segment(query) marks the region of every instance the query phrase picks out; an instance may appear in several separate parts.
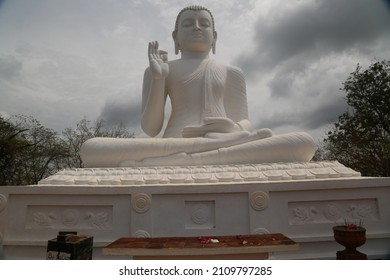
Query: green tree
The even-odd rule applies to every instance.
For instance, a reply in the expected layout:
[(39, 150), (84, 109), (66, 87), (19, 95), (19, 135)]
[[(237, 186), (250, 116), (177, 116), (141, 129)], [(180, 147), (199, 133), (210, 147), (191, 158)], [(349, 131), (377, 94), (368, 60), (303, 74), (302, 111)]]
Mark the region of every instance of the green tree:
[(332, 130), (328, 132), (327, 136), (324, 141), (328, 152), (327, 158), (331, 159), (335, 159), (347, 166), (359, 171), (366, 176), (390, 176), (390, 65), (390, 61), (383, 60), (373, 63), (366, 70), (362, 70), (361, 66), (357, 65), (356, 69), (343, 84), (342, 90), (346, 92), (346, 98), (349, 109), (339, 117)]
[(29, 144), (26, 140), (19, 136), (20, 134), (24, 133), (27, 129), (20, 128), (0, 116), (0, 185), (9, 185), (13, 183), (13, 178), (15, 175), (13, 169), (16, 164), (19, 152), (26, 148)]
[(130, 138), (135, 137), (133, 133), (128, 132), (125, 126), (121, 124), (116, 126), (105, 126), (103, 120), (98, 120), (93, 123), (85, 118), (78, 122), (75, 129), (69, 128), (65, 129), (60, 137), (54, 130), (52, 130), (44, 127), (39, 121), (32, 117), (28, 117), (19, 115), (6, 119), (0, 116), (0, 185), (32, 185), (64, 168), (75, 168), (82, 167), (82, 163), (79, 153), (82, 143), (93, 137), (113, 137)]
[(82, 144), (87, 140), (93, 137), (102, 137), (131, 138), (135, 135), (127, 131), (126, 127), (122, 124), (114, 126), (105, 126), (103, 120), (98, 120), (93, 123), (85, 118), (78, 122), (75, 129), (69, 128), (65, 129), (60, 137), (54, 130), (45, 128), (36, 118), (17, 115), (7, 119), (0, 116), (0, 185), (32, 185), (64, 168), (77, 168), (83, 166), (79, 153)]
[(64, 144), (67, 148), (69, 155), (65, 160), (66, 161), (65, 165), (68, 167), (77, 168), (83, 167), (81, 158), (79, 154), (82, 144), (87, 140), (94, 137), (103, 137), (126, 138), (133, 138), (135, 133), (130, 133), (122, 123), (118, 125), (114, 126), (106, 126), (104, 120), (100, 119), (93, 122), (84, 118), (77, 123), (75, 129), (71, 128), (66, 128), (62, 133), (62, 137)]
[(67, 151), (55, 131), (46, 128), (37, 120), (31, 117), (19, 115), (6, 119), (0, 117), (0, 185), (24, 185), (35, 184), (42, 179), (53, 174), (61, 168), (61, 163), (63, 158), (68, 156)]

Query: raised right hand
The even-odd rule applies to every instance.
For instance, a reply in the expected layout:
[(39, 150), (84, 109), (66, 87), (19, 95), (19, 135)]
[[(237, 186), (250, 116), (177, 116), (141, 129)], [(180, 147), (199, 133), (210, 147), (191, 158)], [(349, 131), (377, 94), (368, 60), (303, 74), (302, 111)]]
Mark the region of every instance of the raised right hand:
[(167, 62), (167, 52), (158, 49), (159, 45), (158, 41), (152, 41), (154, 42), (149, 42), (148, 48), (148, 52), (149, 62), (151, 72), (154, 79), (164, 79), (168, 76), (169, 70), (169, 66)]

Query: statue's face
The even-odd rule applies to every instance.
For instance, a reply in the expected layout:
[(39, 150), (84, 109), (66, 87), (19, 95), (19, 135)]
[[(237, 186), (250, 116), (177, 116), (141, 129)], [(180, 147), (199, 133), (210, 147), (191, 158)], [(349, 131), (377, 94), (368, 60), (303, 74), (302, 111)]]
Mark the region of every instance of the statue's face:
[(179, 19), (177, 32), (175, 40), (179, 43), (180, 51), (201, 52), (209, 52), (211, 48), (213, 43), (216, 39), (216, 33), (212, 30), (214, 30), (211, 16), (207, 11), (203, 10), (197, 11), (189, 10), (182, 13)]

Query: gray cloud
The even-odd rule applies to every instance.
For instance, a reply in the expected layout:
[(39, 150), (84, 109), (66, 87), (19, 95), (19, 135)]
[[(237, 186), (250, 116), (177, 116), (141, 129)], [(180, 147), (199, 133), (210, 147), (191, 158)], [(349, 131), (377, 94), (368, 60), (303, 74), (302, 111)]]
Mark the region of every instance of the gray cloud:
[(20, 76), (20, 73), (22, 69), (22, 63), (13, 56), (9, 55), (5, 56), (0, 56), (0, 78), (11, 79), (15, 78)]
[(298, 104), (296, 108), (293, 107), (289, 110), (283, 110), (285, 111), (278, 110), (269, 116), (263, 118), (256, 123), (255, 122), (255, 127), (267, 127), (275, 129), (283, 127), (292, 126), (296, 127), (298, 122), (300, 128), (307, 130), (313, 130), (323, 126), (326, 126), (337, 121), (339, 115), (341, 115), (347, 108), (346, 102), (341, 95), (340, 97), (326, 103), (319, 103), (305, 109), (300, 108)]
[[(111, 125), (123, 123), (140, 132), (140, 119), (142, 75), (147, 63), (147, 41), (159, 40), (161, 47), (169, 52), (169, 58), (174, 59), (171, 33), (177, 12), (186, 5), (183, 1), (174, 0), (160, 1), (99, 1), (91, 2), (48, 0), (24, 1), (0, 1), (0, 38), (7, 38), (0, 43), (0, 110), (12, 114), (21, 113), (34, 115), (46, 125), (59, 131), (74, 124), (84, 116), (92, 120), (102, 117)], [(380, 0), (369, 1), (355, 0), (274, 1), (228, 0), (222, 5), (217, 1), (194, 0), (194, 4), (203, 4), (213, 11), (217, 23), (218, 39), (216, 60), (241, 67), (247, 78), (250, 119), (255, 127), (261, 128), (266, 125), (273, 129), (288, 131), (315, 127), (336, 119), (339, 112), (343, 111), (342, 93), (337, 89), (359, 62), (364, 67), (375, 58), (384, 59), (390, 56), (389, 11)]]
[(141, 101), (137, 99), (130, 99), (130, 94), (122, 94), (112, 97), (106, 101), (104, 106), (99, 117), (101, 119), (103, 119), (108, 126), (113, 126), (122, 124), (126, 126), (131, 128), (135, 128), (139, 126), (140, 122), (141, 108)]
[(288, 130), (292, 128), (304, 130), (317, 130), (336, 121), (339, 115), (347, 109), (343, 94), (339, 89), (342, 83), (354, 69), (358, 63), (368, 64), (375, 59), (386, 59), (389, 53), (388, 46), (390, 42), (390, 11), (386, 5), (385, 1), (345, 0), (318, 0), (299, 5), (274, 5), (268, 14), (259, 15), (254, 27), (254, 33), (252, 49), (236, 57), (234, 64), (239, 66), (245, 73), (249, 87), (253, 89), (260, 87), (263, 91), (264, 100), (257, 105), (249, 104), (254, 108), (263, 108), (252, 113), (256, 117), (252, 121), (254, 127), (270, 127), (271, 129)]
[(281, 97), (291, 98), (293, 84), (299, 81), (302, 81), (308, 78), (309, 73), (307, 73), (307, 67), (309, 66), (301, 61), (295, 61), (291, 63), (287, 62), (281, 67), (275, 69), (273, 77), (268, 82), (268, 86), (271, 91), (272, 97), (277, 98), (283, 98)]
[(328, 125), (337, 121), (339, 115), (343, 113), (347, 109), (346, 101), (340, 97), (339, 99), (335, 99), (332, 103), (321, 104), (317, 107), (315, 107), (302, 116), (301, 118), (303, 121), (303, 127), (304, 127), (310, 130), (315, 129), (319, 127)]
[(314, 60), (333, 52), (340, 52), (347, 48), (359, 48), (363, 51), (377, 39), (383, 36), (390, 37), (390, 14), (384, 1), (348, 0), (318, 0), (312, 4), (291, 12), (279, 13), (275, 12), (274, 18), (259, 18), (255, 27), (255, 48), (254, 53), (242, 55), (236, 59), (238, 65), (249, 73), (253, 73), (272, 68), (289, 59), (296, 57), (307, 60)]

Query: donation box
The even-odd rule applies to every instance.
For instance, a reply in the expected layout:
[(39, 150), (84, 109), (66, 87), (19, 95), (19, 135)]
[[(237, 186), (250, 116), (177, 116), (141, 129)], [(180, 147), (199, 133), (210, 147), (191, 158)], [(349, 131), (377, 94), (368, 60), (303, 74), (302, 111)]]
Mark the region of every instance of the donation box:
[(59, 232), (57, 238), (49, 240), (47, 247), (47, 254), (46, 259), (51, 260), (92, 260), (93, 244), (93, 236), (77, 235), (77, 232)]

